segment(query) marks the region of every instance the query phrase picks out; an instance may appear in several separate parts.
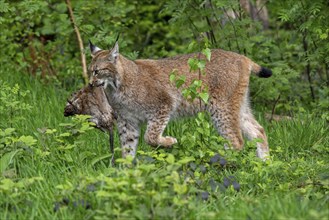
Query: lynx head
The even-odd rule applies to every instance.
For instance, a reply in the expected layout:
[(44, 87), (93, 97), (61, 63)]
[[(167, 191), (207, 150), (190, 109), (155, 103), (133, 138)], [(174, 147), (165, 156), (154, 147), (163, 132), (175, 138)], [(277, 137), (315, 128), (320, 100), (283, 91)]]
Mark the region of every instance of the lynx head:
[(83, 100), (86, 100), (88, 96), (86, 95), (90, 92), (91, 86), (89, 86), (79, 90), (78, 92), (74, 92), (68, 100), (67, 98), (67, 102), (66, 105), (64, 109), (64, 115), (65, 117), (72, 116), (78, 114), (87, 114), (90, 112), (86, 112), (84, 105)]
[(114, 120), (113, 112), (112, 108), (108, 103), (106, 96), (103, 90), (103, 88), (99, 87), (93, 87), (90, 83), (89, 85), (81, 89), (77, 92), (72, 94), (71, 98), (67, 100), (67, 102), (64, 111), (64, 117), (80, 114), (89, 115), (91, 116), (90, 121), (95, 123), (97, 128), (99, 128), (104, 131), (112, 128)]
[(89, 70), (91, 74), (91, 84), (96, 87), (101, 86), (105, 86), (103, 87), (116, 90), (119, 86), (120, 78), (120, 73), (121, 65), (119, 57), (119, 47), (117, 41), (114, 46), (111, 50), (103, 50), (98, 47), (94, 45), (89, 41), (89, 44), (91, 52), (92, 60), (90, 65)]

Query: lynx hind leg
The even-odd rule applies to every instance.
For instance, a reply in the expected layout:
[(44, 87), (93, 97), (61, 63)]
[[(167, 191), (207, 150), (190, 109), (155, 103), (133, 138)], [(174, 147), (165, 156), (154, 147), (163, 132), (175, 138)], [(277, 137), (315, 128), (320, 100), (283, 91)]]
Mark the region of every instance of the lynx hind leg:
[(147, 143), (152, 146), (157, 146), (170, 147), (175, 144), (177, 143), (177, 142), (176, 138), (167, 136), (163, 137), (162, 135), (165, 128), (168, 123), (170, 118), (170, 114), (164, 111), (159, 114), (152, 115), (149, 119), (147, 123), (147, 127), (144, 138)]
[[(219, 134), (225, 138), (230, 141), (234, 149), (241, 150), (243, 147), (244, 142), (242, 136), (240, 128), (239, 113), (226, 102), (215, 103), (216, 99), (215, 99), (209, 102), (209, 111), (211, 115), (212, 120)], [(225, 146), (226, 150), (229, 147)]]
[(268, 144), (267, 137), (263, 128), (255, 119), (253, 115), (249, 106), (248, 98), (247, 94), (242, 105), (240, 118), (241, 122), (240, 121), (242, 133), (246, 136), (247, 139), (252, 140), (256, 138), (258, 138), (262, 140), (262, 142), (258, 142), (257, 145), (256, 155), (263, 160), (266, 160), (269, 155), (269, 148)]
[(139, 136), (139, 130), (138, 126), (135, 126), (128, 122), (119, 118), (118, 117), (117, 123), (120, 140), (121, 144), (122, 152), (122, 157), (125, 158), (129, 155), (133, 157), (135, 157), (137, 149), (138, 142)]

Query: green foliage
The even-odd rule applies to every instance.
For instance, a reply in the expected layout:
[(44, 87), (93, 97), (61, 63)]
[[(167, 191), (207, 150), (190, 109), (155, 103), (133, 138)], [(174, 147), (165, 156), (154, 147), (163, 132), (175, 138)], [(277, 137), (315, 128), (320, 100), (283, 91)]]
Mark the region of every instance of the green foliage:
[[(22, 135), (23, 136), (17, 136), (14, 128), (0, 129), (0, 153), (1, 157), (0, 162), (1, 166), (0, 171), (1, 175), (6, 176), (15, 176), (17, 172), (16, 168), (9, 169), (15, 160), (44, 160), (48, 163), (53, 163), (59, 159), (68, 163), (72, 163), (74, 160), (68, 152), (74, 148), (75, 148), (84, 143), (77, 139), (78, 136), (92, 129), (93, 123), (86, 121), (90, 116), (78, 115), (73, 118), (72, 123), (64, 123), (59, 125), (65, 128), (65, 132), (58, 132), (57, 129), (47, 129), (49, 128), (38, 129), (42, 135), (40, 138), (40, 143), (37, 143), (37, 141), (34, 137)], [(91, 152), (86, 152), (77, 159), (85, 160), (85, 157), (93, 155)], [(49, 159), (51, 154), (54, 154), (53, 160)]]
[(227, 141), (220, 136), (217, 135), (209, 121), (209, 117), (204, 112), (200, 112), (197, 116), (194, 123), (195, 130), (190, 130), (190, 124), (183, 125), (182, 130), (183, 134), (180, 138), (181, 147), (186, 148), (183, 153), (189, 152), (191, 153), (195, 151), (192, 149), (198, 149), (201, 159), (207, 150), (208, 149), (217, 150), (223, 148), (224, 144), (227, 144)]
[(4, 178), (0, 180), (0, 195), (4, 198), (6, 198), (8, 202), (0, 201), (0, 206), (3, 212), (4, 211), (13, 210), (17, 210), (18, 212), (22, 212), (21, 207), (25, 207), (31, 204), (32, 200), (28, 199), (29, 198), (33, 199), (33, 193), (30, 191), (32, 187), (36, 182), (45, 180), (41, 177), (34, 177), (30, 178), (25, 178), (18, 181), (14, 181), (8, 178)]
[[(169, 78), (170, 82), (175, 83), (176, 87), (182, 89), (182, 94), (184, 98), (191, 102), (193, 102), (196, 98), (200, 98), (200, 106), (202, 102), (207, 105), (209, 97), (208, 90), (207, 86), (204, 86), (202, 80), (202, 76), (206, 74), (205, 70), (206, 62), (211, 60), (211, 50), (207, 47), (202, 50), (202, 54), (206, 57), (206, 60), (201, 57), (201, 53), (199, 53), (198, 58), (188, 58), (188, 64), (190, 68), (190, 72), (187, 74), (195, 74), (195, 77), (189, 85), (185, 85), (186, 79), (186, 75), (177, 72), (177, 70), (173, 70), (170, 74)], [(190, 45), (194, 45), (193, 41)]]
[(9, 166), (9, 165), (13, 163), (14, 157), (18, 157), (24, 155), (23, 151), (31, 151), (31, 147), (36, 144), (36, 140), (33, 137), (29, 136), (24, 136), (16, 137), (15, 134), (15, 129), (13, 128), (8, 128), (4, 130), (0, 129), (0, 138), (1, 136), (0, 145), (0, 156), (1, 154), (0, 165), (1, 165), (0, 170), (1, 175), (5, 175), (5, 172)]
[[(325, 201), (326, 197), (325, 193), (328, 188), (328, 177), (324, 160), (310, 164), (303, 158), (297, 158), (291, 161), (288, 166), (285, 162), (273, 159), (265, 163), (255, 157), (253, 153), (238, 154), (234, 152), (224, 153), (226, 158), (217, 155), (215, 150), (201, 148), (203, 149), (198, 152), (190, 150), (190, 156), (180, 157), (182, 150), (169, 153), (163, 150), (150, 152), (138, 151), (139, 156), (137, 160), (130, 158), (117, 160), (117, 167), (108, 167), (102, 174), (87, 177), (79, 176), (77, 185), (70, 181), (56, 186), (59, 191), (58, 196), (58, 201), (64, 200), (69, 201), (64, 207), (58, 209), (71, 208), (74, 199), (81, 201), (87, 201), (94, 210), (96, 219), (111, 218), (123, 218), (132, 217), (142, 219), (153, 217), (158, 218), (183, 218), (196, 211), (201, 203), (213, 204), (226, 197), (230, 198), (228, 203), (234, 203), (241, 197), (246, 197), (245, 193), (254, 195), (272, 192), (285, 194), (290, 193), (291, 189), (296, 189), (297, 194), (303, 198), (307, 199), (311, 196), (316, 196), (317, 200)], [(211, 211), (198, 213), (201, 218), (225, 216)], [(284, 152), (279, 148), (272, 153), (279, 155)], [(204, 152), (203, 156), (199, 156), (199, 152)], [(313, 170), (315, 165), (319, 171)]]
[(27, 111), (25, 112), (29, 112), (31, 109), (31, 105), (25, 102), (24, 97), (29, 93), (28, 89), (27, 91), (22, 91), (19, 86), (20, 85), (16, 84), (12, 87), (8, 85), (8, 84), (1, 80), (0, 81), (0, 114), (1, 118), (6, 118), (9, 120), (3, 121), (2, 122), (0, 128), (13, 127), (14, 125), (16, 126), (19, 121), (24, 119), (24, 117), (22, 117), (22, 112)]
[[(317, 105), (316, 112), (321, 113), (327, 109), (326, 102), (322, 95), (328, 88), (328, 59), (326, 55), (329, 51), (329, 45), (327, 40), (327, 36), (329, 24), (326, 11), (329, 9), (326, 1), (308, 1), (304, 0), (297, 3), (293, 1), (285, 1), (286, 8), (276, 2), (271, 3), (273, 15), (278, 18), (279, 32), (277, 36), (277, 42), (280, 42), (279, 47), (287, 49), (282, 53), (284, 60), (289, 66), (289, 68), (294, 70), (296, 75), (295, 79), (290, 80), (288, 88), (298, 94), (298, 97), (290, 95), (288, 104), (290, 103), (295, 106), (300, 104), (295, 102), (294, 98), (303, 102), (307, 100), (313, 104), (310, 107)], [(324, 103), (325, 108), (319, 107)]]
[[(83, 115), (77, 115), (72, 118), (72, 122), (68, 123), (62, 123), (58, 125), (65, 131), (60, 131), (56, 129), (43, 128), (38, 130), (41, 135), (40, 140), (43, 147), (36, 149), (36, 155), (41, 159), (45, 160), (49, 163), (55, 164), (57, 159), (70, 164), (74, 163), (77, 159), (83, 161), (83, 160), (94, 155), (91, 151), (87, 151), (75, 158), (72, 157), (70, 153), (73, 150), (77, 152), (80, 151), (79, 146), (84, 145), (84, 141), (79, 140), (80, 136), (88, 131), (92, 130), (94, 124), (87, 120), (91, 116)], [(51, 158), (51, 154), (56, 155)]]

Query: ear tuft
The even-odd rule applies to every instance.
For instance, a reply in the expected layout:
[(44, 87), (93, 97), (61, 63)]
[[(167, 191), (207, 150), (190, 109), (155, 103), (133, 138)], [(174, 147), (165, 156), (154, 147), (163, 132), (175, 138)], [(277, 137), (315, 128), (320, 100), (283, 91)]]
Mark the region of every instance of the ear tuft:
[(92, 43), (89, 39), (88, 42), (89, 40), (89, 45), (92, 57), (93, 57), (98, 51), (103, 50), (98, 47), (92, 44)]
[(119, 48), (117, 40), (114, 46), (110, 52), (109, 60), (114, 63), (116, 62), (119, 55)]

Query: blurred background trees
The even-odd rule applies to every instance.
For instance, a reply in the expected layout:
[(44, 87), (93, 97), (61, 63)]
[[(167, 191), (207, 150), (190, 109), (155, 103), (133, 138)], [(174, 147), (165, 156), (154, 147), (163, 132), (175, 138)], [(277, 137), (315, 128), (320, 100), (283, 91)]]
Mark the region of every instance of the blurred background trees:
[[(325, 0), (239, 0), (142, 0), (82, 1), (72, 0), (71, 2), (76, 23), (80, 31), (85, 48), (88, 63), (90, 59), (88, 48), (88, 39), (92, 40), (95, 44), (104, 49), (111, 48), (117, 36), (120, 32), (120, 49), (123, 54), (131, 59), (142, 58), (161, 58), (200, 50), (206, 41), (213, 48), (219, 48), (233, 51), (246, 55), (260, 64), (273, 69), (274, 76), (265, 80), (252, 77), (251, 88), (252, 102), (256, 104), (256, 108), (263, 108), (278, 113), (290, 113), (310, 110), (329, 120), (329, 39), (329, 3)], [(83, 85), (83, 81), (79, 45), (71, 23), (65, 1), (55, 0), (32, 0), (12, 1), (0, 0), (0, 25), (1, 29), (0, 40), (1, 45), (0, 56), (1, 71), (19, 72), (21, 74), (29, 74), (48, 83), (56, 83), (60, 86)]]

